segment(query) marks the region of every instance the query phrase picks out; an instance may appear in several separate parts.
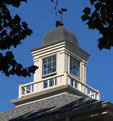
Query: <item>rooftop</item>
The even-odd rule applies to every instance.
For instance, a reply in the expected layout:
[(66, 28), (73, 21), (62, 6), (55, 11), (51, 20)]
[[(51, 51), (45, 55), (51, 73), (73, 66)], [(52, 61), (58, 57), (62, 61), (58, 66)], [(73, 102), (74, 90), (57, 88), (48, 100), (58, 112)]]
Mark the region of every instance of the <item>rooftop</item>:
[(72, 111), (76, 111), (81, 110), (81, 111), (87, 107), (91, 107), (94, 108), (91, 106), (102, 103), (102, 101), (98, 101), (87, 97), (86, 98), (84, 97), (71, 94), (70, 94), (66, 92), (58, 95), (50, 96), (50, 97), (39, 100), (26, 104), (18, 106), (15, 108), (14, 108), (11, 110), (1, 113), (0, 114), (0, 121), (18, 121), (27, 121), (25, 120), (34, 121), (36, 119), (43, 119), (43, 118), (51, 116), (55, 116), (57, 114), (64, 114), (65, 112)]

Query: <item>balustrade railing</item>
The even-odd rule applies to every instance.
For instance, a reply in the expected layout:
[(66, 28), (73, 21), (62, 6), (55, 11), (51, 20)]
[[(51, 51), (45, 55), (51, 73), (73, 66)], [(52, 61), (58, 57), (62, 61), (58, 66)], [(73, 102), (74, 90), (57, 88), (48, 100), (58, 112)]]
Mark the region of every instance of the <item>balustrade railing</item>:
[(69, 80), (68, 78), (69, 83), (68, 81), (69, 85), (70, 85), (78, 90), (82, 92), (86, 95), (94, 99), (100, 100), (100, 94), (99, 90), (96, 90), (90, 86), (86, 84), (85, 84), (77, 79), (73, 76), (70, 74), (68, 74), (68, 76)]
[(40, 92), (47, 89), (52, 88), (56, 86), (62, 85), (63, 84), (63, 80), (65, 80), (61, 78), (63, 78), (63, 73), (62, 75), (58, 75), (46, 78), (47, 79), (43, 79), (39, 81), (35, 82), (28, 83), (23, 85), (19, 85), (19, 98), (23, 96), (31, 94), (36, 92)]
[(81, 92), (90, 97), (94, 99), (100, 100), (100, 92), (89, 86), (80, 81), (70, 74), (63, 74), (61, 75), (57, 75), (43, 79), (37, 82), (32, 82), (27, 84), (21, 85), (19, 85), (19, 98), (26, 95), (32, 94), (36, 92), (40, 92), (47, 89), (52, 88), (56, 87), (54, 86), (69, 85)]

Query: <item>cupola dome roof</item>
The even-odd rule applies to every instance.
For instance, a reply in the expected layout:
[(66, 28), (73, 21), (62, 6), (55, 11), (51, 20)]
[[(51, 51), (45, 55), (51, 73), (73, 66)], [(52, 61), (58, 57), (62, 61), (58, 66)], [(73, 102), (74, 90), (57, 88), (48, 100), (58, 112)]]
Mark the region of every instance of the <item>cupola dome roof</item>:
[(74, 45), (79, 47), (78, 41), (75, 35), (73, 35), (75, 34), (63, 27), (58, 27), (60, 28), (56, 28), (47, 32), (45, 35), (41, 45), (41, 47), (46, 46), (57, 43), (64, 40), (65, 41), (69, 41), (73, 43)]

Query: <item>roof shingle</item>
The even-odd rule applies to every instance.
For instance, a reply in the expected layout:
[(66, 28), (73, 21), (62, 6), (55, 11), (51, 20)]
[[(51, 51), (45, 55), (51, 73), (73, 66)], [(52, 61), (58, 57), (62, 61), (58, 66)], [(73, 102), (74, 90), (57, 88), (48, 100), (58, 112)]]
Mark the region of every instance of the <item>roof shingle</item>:
[(16, 107), (13, 109), (6, 112), (0, 113), (0, 121), (13, 121), (13, 119), (15, 119), (14, 121), (16, 121), (16, 119), (19, 119), (19, 121), (20, 121), (20, 117), (22, 119), (23, 119), (22, 121), (29, 119), (31, 120), (32, 117), (32, 121), (33, 121), (33, 119), (37, 118), (39, 119), (44, 117), (48, 117), (48, 116), (60, 113), (63, 113), (68, 111), (75, 110), (82, 108), (83, 106), (87, 106), (87, 105), (100, 102), (101, 101), (97, 101), (90, 98), (84, 98), (80, 96), (75, 95), (67, 93), (63, 93), (63, 94), (56, 96), (41, 100), (33, 102), (33, 103), (23, 105)]

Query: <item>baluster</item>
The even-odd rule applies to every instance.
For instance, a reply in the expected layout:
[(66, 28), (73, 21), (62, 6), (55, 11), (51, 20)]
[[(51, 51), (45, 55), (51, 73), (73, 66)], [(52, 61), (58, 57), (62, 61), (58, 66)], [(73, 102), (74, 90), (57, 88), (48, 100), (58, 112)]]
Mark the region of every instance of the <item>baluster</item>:
[(89, 90), (89, 95), (91, 98), (91, 90)]
[(32, 93), (33, 87), (33, 85), (30, 85), (30, 93)]
[(54, 78), (54, 85), (57, 85), (57, 78)]
[(78, 89), (78, 83), (75, 79), (75, 88)]
[(78, 90), (82, 91), (81, 90), (81, 85), (82, 84), (78, 83)]
[(24, 95), (28, 94), (27, 93), (27, 87), (25, 85), (24, 90)]
[(92, 98), (95, 99), (95, 93), (93, 91), (92, 95), (93, 94)]
[(50, 85), (50, 81), (48, 80), (47, 80), (47, 87), (48, 89)]
[(97, 100), (100, 100), (100, 91), (98, 91), (97, 96)]
[(54, 88), (55, 84), (55, 78), (53, 78), (52, 81), (52, 85)]
[(95, 91), (95, 101), (97, 99), (97, 95)]

